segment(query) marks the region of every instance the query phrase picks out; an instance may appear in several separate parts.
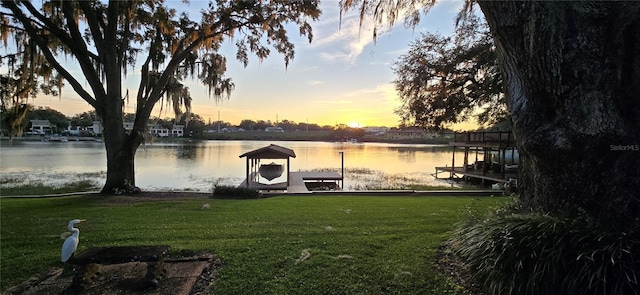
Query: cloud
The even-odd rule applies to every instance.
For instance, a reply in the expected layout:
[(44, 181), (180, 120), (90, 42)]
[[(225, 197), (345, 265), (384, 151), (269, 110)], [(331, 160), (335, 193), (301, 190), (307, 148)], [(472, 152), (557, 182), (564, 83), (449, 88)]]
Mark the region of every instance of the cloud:
[(319, 55), (322, 60), (331, 61), (354, 62), (357, 57), (361, 55), (366, 46), (373, 43), (372, 33), (375, 25), (371, 19), (365, 19), (361, 25), (358, 16), (344, 16), (341, 25), (338, 18), (334, 18), (329, 21), (324, 22), (317, 28), (318, 36), (311, 46), (321, 51)]
[(313, 81), (308, 81), (307, 84), (314, 86), (324, 84), (326, 83), (324, 81), (316, 80), (311, 80)]
[[(313, 24), (315, 39), (311, 46), (320, 50), (319, 57), (325, 61), (354, 63), (357, 58), (361, 55), (365, 47), (373, 43), (373, 31), (376, 26), (375, 22), (372, 16), (365, 16), (361, 24), (358, 10), (354, 9), (342, 14), (342, 19), (340, 19), (339, 6), (336, 1), (330, 1), (326, 2), (321, 2), (321, 8), (327, 17), (321, 17), (320, 20)], [(442, 12), (448, 12), (448, 14), (459, 11), (464, 2), (460, 1), (447, 0), (440, 1), (430, 9), (432, 12), (428, 16), (422, 15), (422, 22), (439, 19)], [(377, 38), (380, 39), (385, 35), (389, 35), (390, 32), (397, 27), (404, 26), (404, 17), (407, 11), (401, 11), (398, 18), (392, 26), (386, 26), (390, 23), (384, 16), (377, 30)], [(403, 54), (407, 50), (397, 50), (387, 53), (391, 55)], [(424, 11), (424, 5), (418, 2), (414, 7), (420, 11)], [(419, 32), (421, 27), (417, 27)]]
[[(333, 96), (315, 100), (314, 99), (313, 103), (325, 105), (351, 105), (356, 108), (364, 108), (361, 106), (366, 105), (366, 109), (378, 109), (380, 108), (387, 109), (391, 106), (395, 107), (398, 103), (398, 97), (393, 84), (389, 83), (385, 83), (370, 87), (351, 90), (338, 93)], [(376, 103), (372, 105), (372, 101), (376, 101)]]

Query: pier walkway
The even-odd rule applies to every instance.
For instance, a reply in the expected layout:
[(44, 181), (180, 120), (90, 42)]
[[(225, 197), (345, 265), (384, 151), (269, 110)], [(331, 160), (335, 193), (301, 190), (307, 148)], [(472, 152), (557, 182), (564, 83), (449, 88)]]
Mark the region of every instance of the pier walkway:
[(496, 182), (503, 183), (507, 181), (511, 178), (515, 179), (519, 178), (517, 172), (507, 173), (509, 172), (501, 173), (497, 173), (486, 171), (470, 170), (468, 169), (465, 171), (464, 167), (435, 167), (436, 171), (434, 175), (435, 178), (442, 178), (437, 174), (444, 173), (449, 173), (449, 178), (461, 178), (468, 177), (481, 179), (488, 180)]
[[(272, 191), (285, 191), (288, 193), (297, 194), (312, 193), (305, 185), (305, 181), (323, 182), (328, 181), (334, 182), (338, 181), (342, 182), (343, 178), (338, 172), (315, 172), (289, 172), (289, 185), (285, 182), (267, 184), (251, 181), (249, 187), (261, 190)], [(247, 187), (247, 178), (239, 185), (243, 187)], [(255, 179), (254, 174), (248, 179)]]

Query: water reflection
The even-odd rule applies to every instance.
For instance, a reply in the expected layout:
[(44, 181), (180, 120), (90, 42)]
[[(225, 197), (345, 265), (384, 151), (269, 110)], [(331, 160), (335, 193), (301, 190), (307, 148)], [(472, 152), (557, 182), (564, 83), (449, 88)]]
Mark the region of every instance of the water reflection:
[[(435, 172), (435, 166), (451, 165), (451, 149), (445, 146), (366, 143), (295, 142), (233, 141), (195, 141), (170, 143), (158, 142), (141, 146), (136, 154), (136, 177), (137, 185), (146, 190), (187, 190), (210, 191), (214, 184), (239, 185), (245, 178), (245, 161), (238, 155), (272, 144), (277, 144), (294, 150), (297, 156), (291, 159), (290, 166), (291, 171), (327, 170), (340, 172), (341, 167), (341, 152), (344, 152), (345, 178), (345, 189), (367, 189), (383, 187), (400, 188), (408, 183), (417, 183), (429, 185), (443, 185), (430, 175)], [(101, 185), (106, 167), (106, 158), (103, 143), (68, 142), (64, 143), (19, 142), (12, 144), (2, 142), (2, 147), (0, 171), (3, 178), (22, 179), (27, 182), (58, 183), (62, 180), (74, 179), (79, 174), (88, 174)], [(8, 185), (5, 180), (1, 185)]]
[(195, 159), (196, 157), (196, 152), (198, 151), (199, 147), (196, 145), (184, 145), (178, 148), (177, 158), (181, 159)]

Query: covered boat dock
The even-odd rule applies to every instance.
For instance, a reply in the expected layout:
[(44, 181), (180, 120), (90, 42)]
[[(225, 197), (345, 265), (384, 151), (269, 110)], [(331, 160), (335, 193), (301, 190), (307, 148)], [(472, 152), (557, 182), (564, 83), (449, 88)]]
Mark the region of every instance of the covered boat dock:
[[(342, 184), (344, 176), (336, 172), (318, 172), (314, 171), (302, 172), (290, 172), (290, 158), (296, 158), (294, 150), (272, 144), (271, 145), (242, 154), (239, 158), (246, 157), (246, 179), (242, 182), (240, 186), (257, 189), (263, 191), (280, 191), (288, 193), (302, 194), (311, 192), (308, 188), (306, 183), (311, 182), (322, 183), (327, 182), (327, 184), (339, 182)], [(284, 163), (280, 164), (273, 162), (266, 164), (261, 164), (262, 160), (270, 161), (277, 160), (282, 161), (286, 160), (286, 175), (284, 172)]]
[[(510, 179), (517, 180), (517, 151), (514, 138), (512, 132), (465, 132), (465, 133), (454, 133), (454, 141), (448, 144), (453, 147), (451, 166), (440, 167), (436, 167), (435, 177), (439, 178), (440, 174), (448, 174), (448, 178), (453, 179), (465, 179), (474, 178), (479, 179), (484, 183), (485, 180), (501, 183), (508, 182)], [(464, 158), (460, 161), (456, 162), (456, 151), (460, 149), (464, 149)], [(470, 158), (475, 157), (472, 163), (470, 163)]]

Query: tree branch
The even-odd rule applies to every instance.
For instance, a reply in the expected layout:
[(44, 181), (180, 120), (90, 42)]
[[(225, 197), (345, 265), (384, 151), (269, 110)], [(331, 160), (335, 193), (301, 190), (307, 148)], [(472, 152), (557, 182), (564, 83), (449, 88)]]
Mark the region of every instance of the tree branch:
[[(60, 40), (66, 47), (70, 49), (76, 59), (81, 67), (89, 84), (96, 95), (98, 95), (104, 92), (98, 75), (95, 70), (93, 65), (90, 60), (81, 59), (82, 55), (77, 51), (73, 49), (76, 48), (76, 42), (48, 18), (43, 15), (28, 1), (23, 1), (22, 3), (32, 15), (33, 15), (41, 22), (42, 29), (45, 29), (50, 32)], [(24, 15), (14, 2), (3, 2), (7, 4), (16, 16), (20, 15), (21, 22), (25, 28), (30, 27), (34, 30), (32, 36), (39, 36), (37, 31), (30, 23), (31, 19)], [(39, 47), (44, 51), (48, 51), (48, 45), (42, 38), (43, 42)], [(95, 55), (85, 51), (88, 55), (95, 59), (99, 59)], [(75, 24), (75, 19), (71, 18), (70, 24), (71, 23)], [(83, 40), (81, 36), (79, 40)]]
[(80, 83), (61, 65), (57, 61), (48, 46), (47, 42), (39, 35), (37, 30), (31, 25), (31, 19), (24, 15), (14, 2), (4, 2), (5, 5), (14, 13), (16, 18), (20, 21), (24, 28), (41, 50), (47, 60), (56, 70), (59, 73), (67, 80), (78, 94), (87, 102), (96, 108), (96, 100), (88, 93), (84, 89)]
[[(99, 55), (102, 55), (102, 51), (105, 46), (100, 25), (101, 22), (98, 20), (97, 16), (88, 1), (77, 1), (83, 11), (87, 20), (88, 27), (91, 31), (91, 34), (95, 43), (95, 46), (97, 50)], [(94, 59), (98, 60), (98, 56), (94, 56)]]
[(82, 35), (80, 32), (77, 24), (74, 17), (74, 9), (68, 1), (64, 1), (63, 4), (63, 13), (67, 22), (67, 26), (71, 35), (71, 38), (75, 41), (67, 46), (72, 45), (70, 48), (78, 48), (80, 54), (76, 54), (76, 57), (83, 56), (90, 56), (94, 59), (99, 63), (101, 62), (97, 55), (91, 53), (87, 48), (86, 44)]
[[(116, 44), (117, 26), (118, 13), (120, 2), (119, 0), (110, 0), (107, 11), (107, 18), (108, 22), (106, 27), (104, 39), (105, 43), (113, 45)], [(112, 49), (113, 46), (107, 46), (104, 48)]]
[[(30, 13), (40, 21), (39, 27), (45, 28), (66, 44), (70, 43), (69, 42), (69, 38), (66, 33), (55, 24), (48, 18), (42, 14), (28, 1), (21, 1), (20, 3), (25, 6)], [(19, 10), (19, 14), (28, 20), (33, 22), (33, 19), (27, 17), (23, 14), (21, 10), (18, 9), (14, 2), (11, 3), (12, 8), (10, 8), (17, 16), (18, 12), (13, 10), (14, 8)], [(26, 23), (22, 20), (23, 25)], [(6, 1), (2, 3), (7, 3)]]

